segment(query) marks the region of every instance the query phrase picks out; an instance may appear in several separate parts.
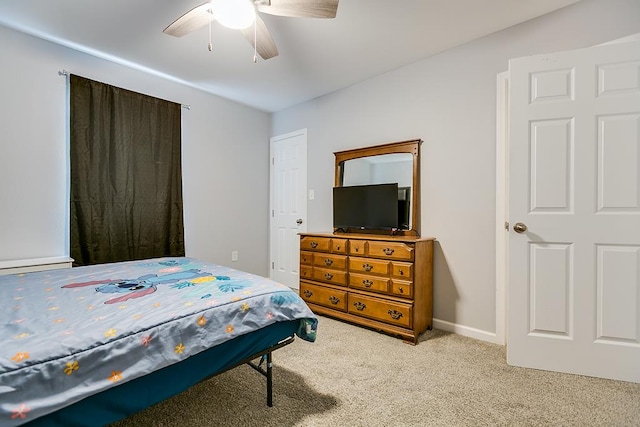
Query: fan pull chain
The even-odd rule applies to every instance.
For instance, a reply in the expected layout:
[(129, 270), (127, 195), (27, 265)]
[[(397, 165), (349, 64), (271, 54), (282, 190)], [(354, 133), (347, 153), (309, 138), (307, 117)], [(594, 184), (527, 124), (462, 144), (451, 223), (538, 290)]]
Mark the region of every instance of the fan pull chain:
[(212, 27), (211, 25), (212, 19), (211, 17), (208, 23), (209, 37), (208, 48), (209, 52), (212, 52), (213, 48), (212, 41)]
[(257, 17), (254, 21), (254, 51), (253, 62), (256, 63), (257, 63)]

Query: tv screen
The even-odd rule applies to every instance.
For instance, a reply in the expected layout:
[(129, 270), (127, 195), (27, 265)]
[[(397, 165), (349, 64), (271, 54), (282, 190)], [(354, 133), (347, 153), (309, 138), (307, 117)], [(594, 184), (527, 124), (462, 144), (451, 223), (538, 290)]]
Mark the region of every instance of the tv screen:
[(334, 228), (385, 229), (398, 228), (398, 183), (385, 184), (333, 187), (333, 216)]

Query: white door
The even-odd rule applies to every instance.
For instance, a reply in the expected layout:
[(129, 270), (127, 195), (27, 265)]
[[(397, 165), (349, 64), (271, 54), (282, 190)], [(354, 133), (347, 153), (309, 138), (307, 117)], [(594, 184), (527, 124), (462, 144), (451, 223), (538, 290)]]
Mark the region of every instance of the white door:
[[(514, 365), (636, 382), (640, 382), (640, 41), (516, 59), (510, 62), (509, 220), (511, 227), (509, 242), (508, 329), (507, 362)], [(518, 234), (514, 228), (519, 222), (528, 229)]]
[(306, 231), (307, 205), (306, 201), (307, 185), (307, 136), (306, 129), (271, 138), (271, 162), (270, 185), (271, 197), (270, 242), (271, 278), (292, 288), (299, 289), (299, 238), (298, 233)]

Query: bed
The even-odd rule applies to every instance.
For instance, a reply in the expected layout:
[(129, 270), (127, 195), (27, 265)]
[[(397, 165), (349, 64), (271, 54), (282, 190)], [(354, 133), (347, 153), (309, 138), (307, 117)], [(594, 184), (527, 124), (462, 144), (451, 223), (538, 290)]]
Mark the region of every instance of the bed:
[[(14, 275), (0, 276), (0, 426), (104, 425), (125, 417), (180, 392), (200, 381), (244, 363), (248, 363), (267, 377), (267, 401), (271, 405), (271, 351), (293, 342), (295, 336), (310, 342), (315, 340), (317, 318), (297, 294), (287, 287), (265, 278), (191, 258), (160, 258)], [(258, 358), (267, 365), (250, 362)]]

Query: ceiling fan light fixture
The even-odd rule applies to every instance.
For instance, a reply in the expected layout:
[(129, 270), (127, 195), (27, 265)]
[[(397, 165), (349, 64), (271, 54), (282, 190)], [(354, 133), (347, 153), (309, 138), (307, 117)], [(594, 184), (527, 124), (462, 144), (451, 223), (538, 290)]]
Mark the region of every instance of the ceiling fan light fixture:
[(256, 14), (255, 8), (252, 2), (248, 0), (211, 0), (211, 10), (215, 19), (226, 27), (233, 29), (243, 29), (247, 28), (255, 22)]

